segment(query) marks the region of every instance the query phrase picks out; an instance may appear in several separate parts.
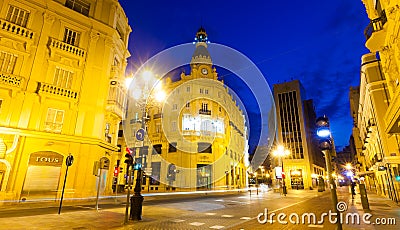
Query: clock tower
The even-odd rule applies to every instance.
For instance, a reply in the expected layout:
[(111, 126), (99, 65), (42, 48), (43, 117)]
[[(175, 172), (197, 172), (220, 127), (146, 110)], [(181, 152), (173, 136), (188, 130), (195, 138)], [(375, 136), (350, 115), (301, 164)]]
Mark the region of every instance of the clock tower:
[(190, 62), (191, 68), (191, 75), (196, 78), (198, 77), (203, 78), (210, 78), (215, 79), (216, 77), (216, 69), (212, 67), (212, 60), (207, 48), (208, 39), (207, 34), (204, 28), (200, 27), (196, 34), (195, 40), (196, 48), (192, 56), (191, 63)]

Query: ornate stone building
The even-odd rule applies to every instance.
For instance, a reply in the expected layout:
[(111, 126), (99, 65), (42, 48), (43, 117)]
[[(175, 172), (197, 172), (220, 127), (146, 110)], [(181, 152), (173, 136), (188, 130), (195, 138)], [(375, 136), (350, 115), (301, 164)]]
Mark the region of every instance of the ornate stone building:
[(0, 200), (28, 200), (43, 198), (59, 200), (66, 170), (65, 158), (71, 153), (75, 162), (69, 167), (65, 198), (95, 196), (100, 177), (94, 176), (94, 166), (101, 162), (101, 194), (111, 193), (112, 167), (120, 157), (117, 142), (118, 127), (122, 117), (126, 91), (124, 74), (126, 65), (126, 60), (130, 55), (127, 49), (129, 35), (131, 31), (127, 18), (118, 0), (0, 0), (0, 167)]
[[(222, 81), (218, 80), (218, 74), (213, 65), (211, 57), (208, 51), (206, 41), (207, 35), (202, 27), (196, 34), (197, 40), (190, 64), (190, 74), (181, 73), (178, 77), (173, 74), (165, 76), (161, 82), (161, 87), (168, 96), (161, 104), (146, 104), (146, 129), (149, 137), (144, 142), (144, 147), (139, 151), (134, 150), (136, 161), (142, 165), (146, 175), (142, 183), (142, 190), (146, 192), (184, 191), (230, 189), (247, 187), (247, 169), (245, 164), (248, 158), (248, 149), (246, 121), (243, 112), (237, 104), (236, 100)], [(144, 128), (142, 124), (134, 125), (136, 121), (129, 121), (135, 129)], [(156, 89), (153, 93), (160, 92)]]
[[(371, 20), (365, 31), (366, 41), (365, 45), (372, 53), (364, 56), (361, 70), (361, 81), (365, 80), (365, 85), (360, 85), (360, 100), (364, 99), (364, 95), (371, 97), (371, 107), (373, 116), (368, 116), (362, 120), (358, 119), (361, 139), (363, 142), (363, 151), (369, 151), (370, 160), (366, 159), (366, 166), (369, 171), (375, 171), (377, 191), (397, 201), (399, 199), (400, 179), (399, 171), (400, 165), (400, 76), (399, 72), (400, 62), (399, 52), (400, 48), (399, 36), (400, 16), (400, 5), (398, 1), (388, 0), (363, 0), (368, 16)], [(377, 142), (377, 146), (373, 147), (370, 143), (374, 138)], [(368, 63), (375, 63), (373, 68), (368, 66), (374, 65)]]

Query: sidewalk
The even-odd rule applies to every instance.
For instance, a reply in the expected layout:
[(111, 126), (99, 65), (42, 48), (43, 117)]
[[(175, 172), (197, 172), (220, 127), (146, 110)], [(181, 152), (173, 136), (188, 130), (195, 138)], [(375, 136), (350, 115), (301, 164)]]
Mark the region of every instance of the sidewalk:
[[(372, 224), (365, 224), (361, 219), (359, 227), (357, 225), (357, 229), (363, 228), (366, 229), (400, 229), (400, 205), (389, 199), (378, 195), (372, 192), (367, 191), (367, 195), (369, 206), (369, 210), (364, 210), (361, 201), (361, 197), (358, 190), (356, 196), (352, 199), (347, 187), (342, 187), (337, 190), (341, 192), (339, 196), (339, 201), (345, 201), (348, 205), (347, 212), (357, 212), (361, 216), (364, 214), (369, 213), (373, 216), (369, 219)], [(395, 219), (395, 225), (388, 223), (394, 219)], [(345, 228), (348, 229), (355, 229), (353, 228)]]

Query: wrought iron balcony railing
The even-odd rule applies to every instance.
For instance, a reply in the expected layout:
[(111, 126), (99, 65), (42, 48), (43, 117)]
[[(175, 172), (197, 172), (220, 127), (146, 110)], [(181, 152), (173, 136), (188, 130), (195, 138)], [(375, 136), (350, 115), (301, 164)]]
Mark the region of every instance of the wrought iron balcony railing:
[(365, 28), (364, 33), (367, 41), (372, 35), (375, 32), (382, 30), (384, 25), (387, 21), (387, 18), (385, 12), (386, 11), (382, 11), (382, 13), (380, 17), (375, 19), (371, 20), (368, 26)]
[(6, 31), (10, 33), (21, 37), (29, 40), (33, 40), (34, 36), (34, 32), (21, 26), (14, 24), (3, 19), (0, 19), (0, 27), (2, 31)]
[(199, 112), (199, 114), (204, 115), (211, 115), (211, 110), (206, 110), (200, 109)]

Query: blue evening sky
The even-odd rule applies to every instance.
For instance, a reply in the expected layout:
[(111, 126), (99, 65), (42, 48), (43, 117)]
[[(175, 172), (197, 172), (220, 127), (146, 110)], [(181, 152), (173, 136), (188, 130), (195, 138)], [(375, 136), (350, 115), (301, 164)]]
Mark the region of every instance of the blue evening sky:
[[(306, 90), (306, 98), (314, 100), (317, 116), (325, 114), (330, 118), (332, 131), (336, 146), (340, 149), (347, 144), (351, 134), (352, 122), (349, 109), (349, 87), (359, 85), (360, 59), (362, 55), (368, 52), (364, 45), (365, 41), (363, 31), (369, 22), (361, 0), (346, 0), (324, 1), (318, 0), (296, 1), (270, 1), (266, 0), (242, 1), (235, 0), (225, 1), (184, 1), (180, 0), (174, 1), (145, 1), (119, 0), (126, 13), (133, 31), (130, 36), (129, 47), (132, 56), (128, 60), (127, 74), (133, 71), (150, 57), (167, 48), (184, 43), (193, 42), (196, 31), (201, 25), (206, 29), (210, 41), (228, 46), (237, 50), (244, 54), (256, 64), (265, 77), (272, 89), (273, 84), (297, 79), (301, 81)], [(239, 92), (250, 93), (245, 90), (238, 90), (242, 87), (233, 79), (230, 86), (242, 97), (247, 97)], [(251, 145), (255, 145), (257, 130), (257, 121), (252, 124)], [(257, 111), (250, 104), (248, 110), (250, 118), (257, 120)], [(224, 78), (229, 86), (229, 75)]]

